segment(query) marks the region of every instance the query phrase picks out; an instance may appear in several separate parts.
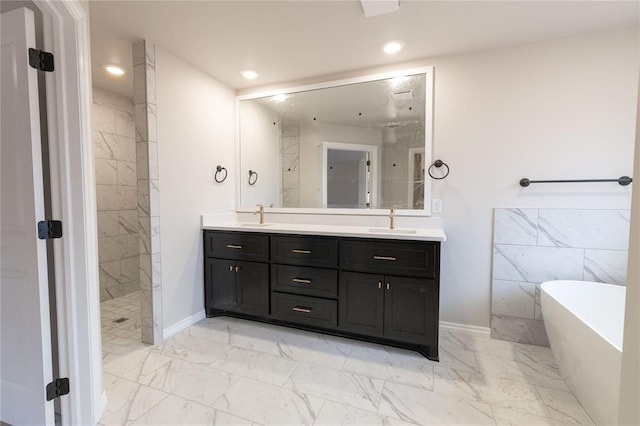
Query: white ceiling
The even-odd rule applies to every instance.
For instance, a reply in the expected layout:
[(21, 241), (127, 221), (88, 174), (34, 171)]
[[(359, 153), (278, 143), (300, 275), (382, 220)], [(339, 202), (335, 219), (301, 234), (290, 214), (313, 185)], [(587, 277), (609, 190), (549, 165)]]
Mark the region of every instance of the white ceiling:
[[(131, 43), (136, 40), (147, 39), (233, 88), (241, 89), (435, 56), (455, 54), (612, 29), (639, 25), (640, 1), (531, 1), (525, 2), (503, 1), (401, 1), (397, 12), (366, 18), (359, 1), (92, 1), (90, 2), (92, 58), (94, 85), (131, 96), (132, 90)], [(128, 77), (118, 80), (107, 78), (101, 67), (107, 63), (120, 63), (128, 70)], [(381, 52), (382, 43), (394, 39), (404, 40), (405, 49), (392, 57)], [(255, 69), (260, 75), (257, 80), (249, 81), (240, 76), (240, 70)]]

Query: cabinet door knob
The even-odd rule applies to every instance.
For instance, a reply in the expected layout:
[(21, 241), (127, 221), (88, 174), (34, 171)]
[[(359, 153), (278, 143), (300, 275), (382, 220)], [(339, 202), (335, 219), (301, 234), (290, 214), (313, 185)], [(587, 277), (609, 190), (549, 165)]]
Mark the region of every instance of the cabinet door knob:
[(381, 289), (382, 287), (382, 283), (380, 280), (378, 283), (378, 289)]
[(312, 282), (311, 280), (298, 278), (294, 278), (293, 277), (292, 282), (299, 283), (307, 284), (311, 284)]
[(238, 266), (235, 267), (235, 272), (238, 272), (240, 269), (240, 267)]
[(293, 248), (292, 253), (299, 254), (311, 254), (311, 252), (310, 250), (294, 249)]
[(244, 247), (241, 245), (237, 245), (230, 244), (226, 245), (227, 248), (232, 249), (241, 249)]
[(292, 309), (293, 311), (305, 313), (309, 313), (313, 310), (311, 308), (307, 308), (295, 306)]
[(396, 257), (386, 256), (380, 256), (374, 255), (373, 258), (375, 260), (393, 261), (396, 261)]
[(390, 284), (388, 281), (386, 284), (386, 289), (389, 290), (390, 290)]
[(233, 267), (231, 264), (229, 267), (229, 271), (232, 272), (233, 272)]

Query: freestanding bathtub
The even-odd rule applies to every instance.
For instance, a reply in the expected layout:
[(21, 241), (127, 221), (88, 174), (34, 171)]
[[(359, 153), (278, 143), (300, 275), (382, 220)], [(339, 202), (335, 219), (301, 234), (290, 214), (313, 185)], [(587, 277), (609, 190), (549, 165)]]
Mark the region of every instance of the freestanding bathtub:
[(565, 382), (594, 421), (600, 425), (608, 425), (617, 423), (624, 317), (625, 287), (616, 285), (578, 281), (550, 281), (541, 284), (541, 303), (545, 326), (553, 354)]

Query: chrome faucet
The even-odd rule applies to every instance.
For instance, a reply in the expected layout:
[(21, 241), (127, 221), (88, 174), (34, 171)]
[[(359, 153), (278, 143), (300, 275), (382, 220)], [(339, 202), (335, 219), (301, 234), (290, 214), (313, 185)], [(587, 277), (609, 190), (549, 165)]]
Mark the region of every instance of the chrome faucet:
[(257, 205), (259, 208), (260, 209), (256, 211), (255, 210), (254, 215), (259, 214), (259, 224), (264, 224), (264, 206), (261, 204), (257, 204)]
[(395, 206), (392, 206), (390, 209), (389, 217), (390, 221), (390, 228), (388, 229), (395, 229), (394, 218), (395, 220)]

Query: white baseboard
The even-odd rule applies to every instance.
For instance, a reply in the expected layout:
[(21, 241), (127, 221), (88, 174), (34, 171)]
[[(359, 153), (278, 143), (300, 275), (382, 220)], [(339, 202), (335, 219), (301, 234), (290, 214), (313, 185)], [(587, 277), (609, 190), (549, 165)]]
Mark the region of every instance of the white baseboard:
[(472, 333), (476, 333), (486, 335), (490, 335), (490, 328), (464, 324), (455, 323), (451, 322), (444, 321), (440, 321), (439, 324), (441, 329), (447, 329), (457, 331), (462, 331)]
[(169, 337), (196, 323), (205, 318), (205, 313), (204, 309), (200, 311), (175, 323), (172, 325), (163, 329), (163, 340)]

